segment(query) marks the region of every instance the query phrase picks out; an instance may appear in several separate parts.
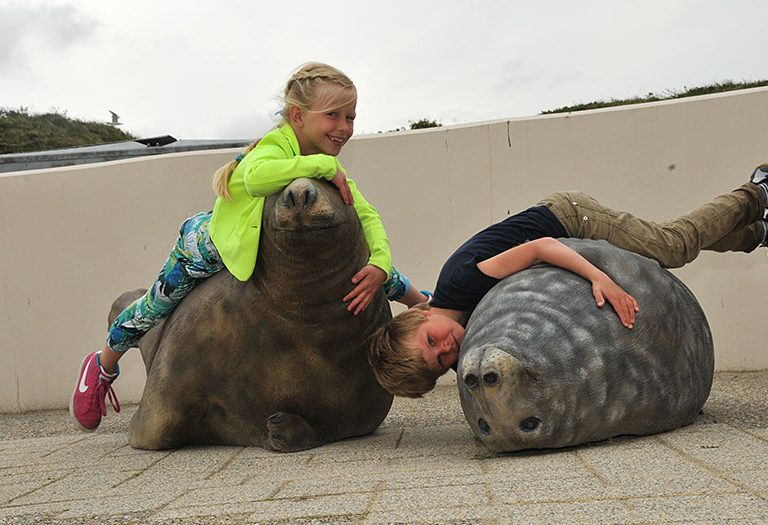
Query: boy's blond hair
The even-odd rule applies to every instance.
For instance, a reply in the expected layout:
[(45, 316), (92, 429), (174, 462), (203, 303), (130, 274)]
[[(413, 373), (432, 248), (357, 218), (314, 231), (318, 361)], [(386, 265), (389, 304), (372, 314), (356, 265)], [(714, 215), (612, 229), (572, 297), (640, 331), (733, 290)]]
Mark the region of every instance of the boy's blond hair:
[[(357, 101), (357, 92), (354, 84), (348, 76), (332, 66), (316, 62), (308, 62), (299, 67), (291, 76), (287, 82), (282, 96), (283, 108), (280, 113), (282, 119), (278, 125), (282, 125), (290, 121), (289, 108), (294, 105), (304, 111), (323, 112), (352, 103)], [(212, 184), (215, 194), (227, 200), (231, 199), (228, 189), (228, 181), (242, 158), (248, 154), (258, 143), (257, 139), (255, 142), (248, 146), (238, 158), (219, 168), (214, 174)]]
[(394, 317), (391, 322), (376, 332), (370, 339), (368, 348), (369, 362), (380, 385), (391, 394), (404, 397), (418, 398), (433, 389), (440, 374), (429, 369), (422, 356), (420, 348), (409, 346), (408, 343), (420, 325), (427, 320), (422, 311), (429, 309), (428, 304), (423, 303), (401, 313)]

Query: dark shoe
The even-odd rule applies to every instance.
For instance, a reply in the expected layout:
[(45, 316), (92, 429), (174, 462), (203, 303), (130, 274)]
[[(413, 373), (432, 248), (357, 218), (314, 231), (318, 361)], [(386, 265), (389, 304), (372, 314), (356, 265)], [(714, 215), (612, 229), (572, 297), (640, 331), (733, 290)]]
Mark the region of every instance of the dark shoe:
[(753, 173), (750, 178), (750, 182), (757, 184), (764, 183), (762, 182), (768, 181), (768, 164), (764, 164), (757, 167)]

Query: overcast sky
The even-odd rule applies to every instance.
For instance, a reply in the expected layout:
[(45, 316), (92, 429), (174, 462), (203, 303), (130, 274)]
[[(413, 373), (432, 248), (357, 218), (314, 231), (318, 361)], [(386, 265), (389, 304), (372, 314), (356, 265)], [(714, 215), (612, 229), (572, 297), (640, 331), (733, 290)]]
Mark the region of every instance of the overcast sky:
[(77, 119), (107, 121), (110, 109), (119, 114), (125, 130), (139, 136), (170, 134), (180, 139), (211, 138), (254, 138), (270, 128), (279, 105), (277, 98), (291, 71), (307, 60), (325, 61), (343, 70), (354, 80), (359, 90), (357, 133), (385, 132), (426, 116), (447, 125), (526, 116), (566, 105), (600, 99), (622, 98), (722, 81), (768, 80), (768, 2), (764, 0), (661, 0), (639, 1), (578, 0), (503, 0), (463, 2), (457, 0), (311, 1), (81, 0), (0, 0), (0, 107), (25, 107), (36, 113), (57, 110)]

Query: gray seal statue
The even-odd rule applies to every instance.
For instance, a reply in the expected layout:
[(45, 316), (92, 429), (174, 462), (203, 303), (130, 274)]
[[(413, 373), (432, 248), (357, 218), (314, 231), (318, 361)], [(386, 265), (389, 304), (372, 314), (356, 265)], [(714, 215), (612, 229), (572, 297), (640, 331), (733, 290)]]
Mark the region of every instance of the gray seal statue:
[(563, 447), (602, 440), (621, 435), (643, 435), (670, 430), (692, 423), (707, 400), (713, 379), (714, 357), (711, 331), (699, 303), (683, 283), (653, 260), (615, 247), (604, 241), (566, 239), (562, 241), (610, 276), (637, 300), (640, 308), (633, 329), (624, 328), (609, 304), (598, 309), (589, 282), (568, 271), (548, 265), (537, 265), (500, 281), (480, 302), (468, 322), (457, 368), (459, 394), (465, 417), (477, 438), (493, 453)]
[[(351, 277), (368, 262), (368, 248), (354, 207), (344, 205), (337, 190), (330, 183), (298, 178), (281, 192), (266, 199), (257, 264), (251, 280), (242, 283), (224, 270), (200, 283), (163, 322), (146, 334), (139, 345), (148, 375), (139, 408), (130, 422), (129, 439), (131, 447), (156, 450), (195, 444), (259, 446), (278, 451), (298, 451), (340, 439), (372, 433), (385, 418), (394, 399), (377, 382), (367, 359), (364, 340), (391, 318), (390, 308), (382, 290), (365, 311), (354, 317), (340, 299), (352, 289)], [(111, 319), (143, 290), (125, 293), (113, 304)]]

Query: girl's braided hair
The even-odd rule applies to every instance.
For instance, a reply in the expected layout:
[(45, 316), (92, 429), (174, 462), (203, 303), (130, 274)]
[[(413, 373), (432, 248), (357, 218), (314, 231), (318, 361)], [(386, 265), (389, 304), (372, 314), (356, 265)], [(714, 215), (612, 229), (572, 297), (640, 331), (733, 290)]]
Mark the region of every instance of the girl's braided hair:
[[(282, 125), (290, 121), (289, 108), (294, 105), (303, 111), (312, 112), (322, 112), (356, 102), (357, 94), (354, 84), (348, 76), (336, 68), (327, 64), (316, 62), (308, 62), (299, 67), (291, 76), (287, 82), (283, 94), (283, 108), (280, 112), (281, 120), (278, 125)], [(251, 144), (234, 160), (219, 168), (214, 174), (212, 184), (213, 189), (216, 195), (231, 201), (228, 185), (229, 179), (242, 158), (248, 154), (258, 143), (257, 140)]]
[(289, 120), (288, 111), (289, 106), (296, 106), (305, 111), (321, 112), (356, 102), (357, 94), (354, 84), (348, 76), (339, 70), (327, 64), (315, 62), (308, 62), (295, 71), (287, 83), (283, 95), (284, 107), (281, 113), (285, 123)]

